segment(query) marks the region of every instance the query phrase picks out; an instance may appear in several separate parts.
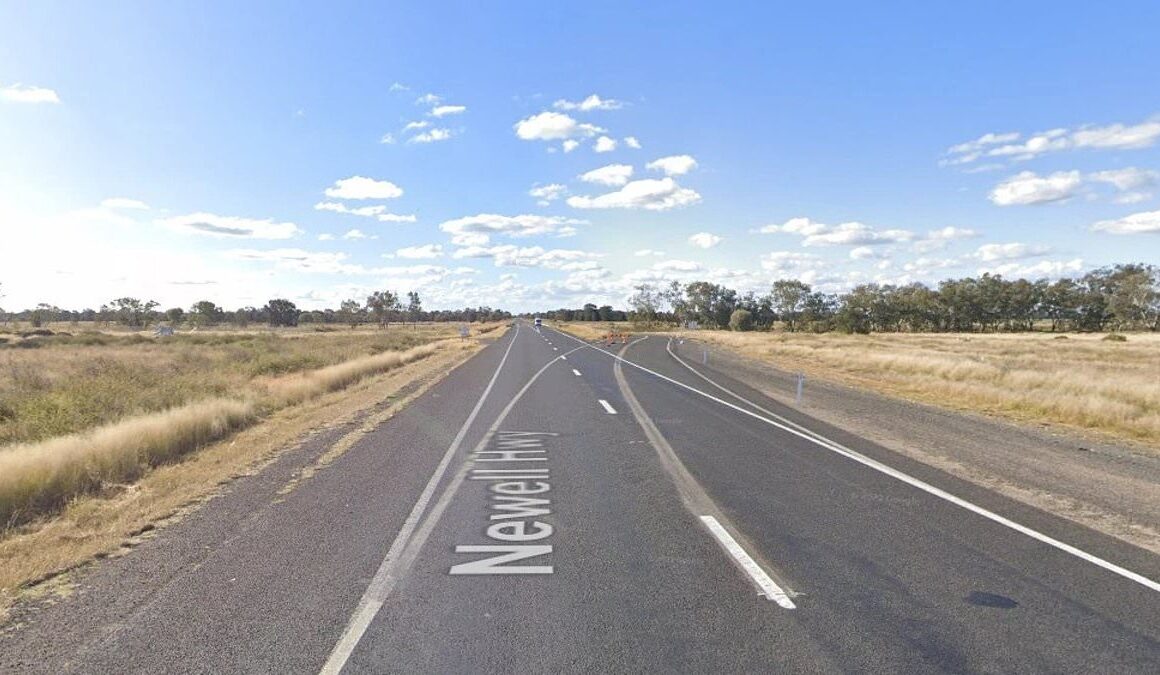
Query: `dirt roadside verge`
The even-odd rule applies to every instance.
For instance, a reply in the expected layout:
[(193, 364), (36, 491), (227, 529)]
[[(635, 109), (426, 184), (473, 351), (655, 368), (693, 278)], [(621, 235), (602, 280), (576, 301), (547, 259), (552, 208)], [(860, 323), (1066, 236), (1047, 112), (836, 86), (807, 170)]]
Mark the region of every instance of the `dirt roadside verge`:
[(7, 610), (16, 600), (68, 595), (70, 588), (66, 572), (99, 558), (124, 554), (157, 529), (177, 521), (227, 489), (236, 478), (256, 474), (275, 461), (302, 448), (311, 450), (294, 456), (299, 470), (285, 488), (287, 492), (338, 456), (359, 437), (379, 425), (480, 350), (485, 341), (473, 340), (445, 342), (433, 355), (312, 400), (280, 410), (261, 423), (204, 448), (180, 462), (155, 468), (135, 484), (120, 486), (103, 494), (76, 498), (60, 515), (32, 524), (0, 541), (0, 626)]
[[(1056, 427), (1016, 423), (899, 399), (842, 384), (812, 378), (806, 381), (800, 409), (809, 415), (949, 473), (1148, 550), (1160, 554), (1160, 459), (1152, 450), (1112, 441), (1095, 434), (1061, 431)], [(796, 374), (715, 346), (710, 346), (706, 375), (718, 372), (743, 383), (784, 404), (795, 406)], [(704, 345), (687, 340), (683, 345), (673, 343), (678, 353), (700, 370)]]

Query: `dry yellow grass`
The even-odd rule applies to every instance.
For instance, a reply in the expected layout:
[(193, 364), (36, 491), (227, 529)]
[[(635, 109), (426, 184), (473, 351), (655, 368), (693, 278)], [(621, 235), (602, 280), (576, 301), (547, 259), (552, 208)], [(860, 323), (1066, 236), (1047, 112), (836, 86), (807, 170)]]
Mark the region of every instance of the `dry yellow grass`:
[(1160, 334), (1133, 334), (1124, 342), (1104, 341), (1101, 335), (1068, 335), (1065, 340), (1049, 334), (881, 334), (867, 336), (832, 334), (741, 333), (718, 331), (687, 331), (678, 335), (727, 348), (741, 355), (765, 361), (779, 367), (948, 407), (986, 412), (1024, 421), (1046, 421), (1100, 432), (1143, 443), (1160, 451)]
[[(7, 537), (0, 538), (0, 625), (4, 620), (5, 608), (25, 591), (34, 592), (30, 585), (96, 557), (129, 550), (141, 532), (159, 522), (170, 522), (218, 491), (218, 486), (239, 475), (250, 474), (302, 440), (309, 431), (345, 424), (361, 411), (381, 403), (415, 381), (421, 386), (366, 422), (360, 431), (391, 416), (480, 349), (477, 340), (449, 343), (432, 356), (357, 383), (339, 393), (333, 392), (273, 413), (260, 424), (243, 429), (228, 438), (210, 444), (178, 463), (163, 465), (146, 473), (137, 483), (72, 499), (58, 516), (11, 530)], [(349, 433), (333, 445), (323, 456), (329, 458), (352, 443)], [(59, 589), (68, 589), (67, 579), (58, 584)]]
[[(279, 338), (239, 352), (237, 340), (229, 339), (183, 345), (171, 341), (113, 348), (120, 351), (138, 349), (145, 353), (121, 353), (115, 371), (132, 375), (127, 396), (165, 398), (151, 382), (164, 379), (172, 363), (164, 362), (191, 358), (188, 352), (206, 344), (218, 350), (201, 354), (196, 363), (215, 365), (199, 374), (214, 385), (182, 392), (185, 400), (159, 411), (130, 415), (123, 408), (102, 412), (110, 421), (102, 421), (101, 414), (84, 418), (79, 431), (42, 440), (31, 440), (0, 446), (0, 531), (62, 508), (73, 497), (137, 479), (149, 468), (181, 456), (248, 425), (271, 412), (346, 387), (362, 379), (432, 356), (439, 347), (430, 341), (455, 329), (439, 331), (424, 330), (421, 337), (392, 335), (386, 331), (370, 333), (360, 341), (349, 337), (308, 336), (290, 340)], [(88, 398), (113, 398), (127, 386), (120, 379), (95, 373), (77, 386), (72, 369), (84, 360), (74, 352), (108, 348), (108, 344), (68, 348), (66, 344), (17, 352), (25, 367), (40, 366), (41, 372), (29, 400), (52, 401), (49, 410)], [(272, 378), (263, 373), (299, 370), (303, 362), (329, 362), (348, 353), (372, 353), (312, 370)], [(252, 362), (256, 356), (261, 363), (290, 363), (293, 367), (241, 369), (237, 364)], [(418, 341), (429, 342), (403, 351), (381, 351), (391, 346)], [(27, 423), (27, 416), (10, 415), (8, 422)], [(8, 383), (7, 390), (23, 393), (20, 383)], [(204, 395), (226, 388), (231, 397)], [(15, 410), (38, 409), (28, 404)]]

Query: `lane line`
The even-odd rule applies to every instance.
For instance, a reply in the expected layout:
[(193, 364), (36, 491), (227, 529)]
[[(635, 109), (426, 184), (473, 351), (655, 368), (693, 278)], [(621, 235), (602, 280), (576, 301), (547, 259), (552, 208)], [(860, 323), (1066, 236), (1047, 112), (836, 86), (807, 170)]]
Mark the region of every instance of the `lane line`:
[(572, 369), (573, 374), (576, 376), (581, 376), (581, 373), (576, 369)]
[[(1151, 579), (1023, 525), (911, 476), (791, 422), (783, 423), (748, 410), (600, 348), (576, 338), (572, 338), (588, 347), (649, 374), (732, 409), (740, 413), (797, 436), (903, 482), (990, 520), (1143, 586), (1155, 592), (1160, 592), (1160, 583)], [(733, 396), (755, 408), (760, 407), (730, 391)]]
[(511, 340), (485, 389), (443, 456), (408, 515), (388, 550), (387, 554), (360, 600), (340, 638), (320, 671), (321, 675), (337, 675), (341, 671), (371, 622), (381, 608), (393, 583), (392, 576), (395, 564), (407, 545), (438, 484), (442, 479), (451, 461), (491, 391), (519, 335), (518, 323)]
[(617, 414), (617, 412), (609, 403), (609, 402), (603, 399), (598, 399), (598, 401), (608, 414)]
[(763, 595), (785, 609), (795, 609), (796, 606), (789, 597), (769, 576), (765, 571), (737, 542), (729, 532), (712, 515), (701, 515), (700, 519), (718, 541), (740, 566), (753, 580), (761, 590)]

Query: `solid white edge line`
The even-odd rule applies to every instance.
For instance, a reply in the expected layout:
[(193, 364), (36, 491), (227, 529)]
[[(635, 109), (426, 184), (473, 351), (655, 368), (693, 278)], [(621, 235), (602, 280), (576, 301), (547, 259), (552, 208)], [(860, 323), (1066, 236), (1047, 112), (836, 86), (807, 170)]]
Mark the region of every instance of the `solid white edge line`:
[(617, 411), (611, 406), (609, 402), (603, 399), (598, 399), (598, 401), (608, 414), (617, 414)]
[(393, 569), (395, 562), (406, 546), (438, 484), (442, 479), (451, 461), (491, 391), (518, 337), (519, 329), (518, 323), (511, 340), (485, 389), (440, 461), (389, 548), (387, 554), (360, 600), (343, 633), (320, 671), (320, 675), (337, 675), (341, 671), (371, 622), (381, 608), (386, 597), (379, 590), (385, 587)]
[[(1160, 592), (1160, 583), (1053, 538), (965, 500), (943, 490), (870, 458), (813, 432), (803, 432), (726, 401), (669, 377), (575, 338), (571, 338), (593, 349), (647, 373), (723, 405), (736, 411), (814, 443), (826, 449), (851, 459), (990, 520), (1093, 564), (1156, 592)], [(757, 408), (758, 406), (733, 393), (737, 398)]]
[(796, 606), (786, 593), (777, 585), (761, 567), (717, 520), (713, 515), (701, 515), (700, 519), (723, 547), (739, 564), (744, 571), (749, 575), (761, 590), (762, 595), (786, 609), (795, 609)]

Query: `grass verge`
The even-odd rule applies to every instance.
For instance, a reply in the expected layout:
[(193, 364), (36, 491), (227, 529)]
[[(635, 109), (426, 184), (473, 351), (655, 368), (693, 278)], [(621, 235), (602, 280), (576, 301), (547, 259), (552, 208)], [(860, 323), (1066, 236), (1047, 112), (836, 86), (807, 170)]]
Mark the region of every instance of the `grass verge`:
[(1065, 341), (1049, 334), (878, 334), (867, 336), (829, 334), (735, 333), (723, 331), (684, 331), (677, 335), (725, 348), (737, 354), (771, 363), (776, 367), (944, 407), (986, 413), (1022, 422), (1052, 423), (1104, 434), (1116, 439), (1142, 443), (1154, 453), (1160, 453), (1160, 334), (1133, 334), (1125, 342), (1103, 340), (1101, 335), (1069, 335)]
[[(259, 471), (261, 467), (305, 440), (310, 433), (345, 424), (366, 409), (380, 404), (416, 382), (421, 384), (407, 399), (396, 400), (388, 410), (374, 418), (385, 420), (482, 348), (478, 340), (444, 342), (432, 355), (355, 383), (340, 392), (324, 393), (295, 406), (273, 411), (259, 423), (240, 430), (230, 437), (209, 444), (177, 463), (160, 465), (144, 474), (135, 484), (110, 486), (102, 491), (72, 498), (56, 516), (11, 529), (0, 541), (0, 625), (4, 622), (5, 609), (25, 594), (36, 595), (47, 579), (66, 592), (70, 584), (56, 575), (93, 559), (127, 551), (157, 526), (173, 522), (220, 491), (232, 479)], [(343, 438), (338, 443), (349, 444), (351, 439)]]
[(8, 529), (59, 509), (77, 495), (101, 491), (110, 485), (134, 481), (150, 468), (175, 459), (249, 425), (273, 411), (349, 386), (361, 379), (431, 356), (438, 348), (438, 344), (426, 344), (403, 351), (371, 355), (300, 374), (265, 381), (265, 394), (249, 399), (218, 398), (191, 403), (168, 410), (125, 419), (88, 431), (33, 443), (18, 444), (0, 450), (0, 523)]

